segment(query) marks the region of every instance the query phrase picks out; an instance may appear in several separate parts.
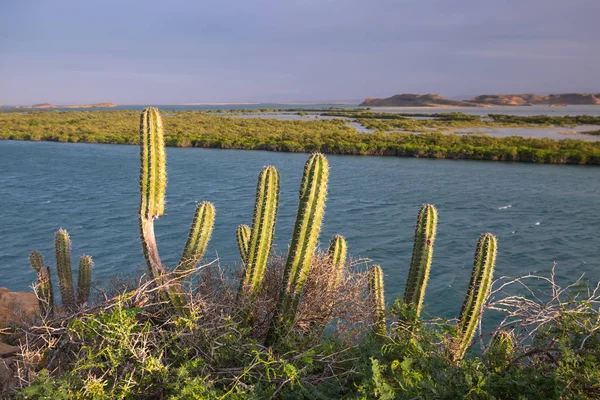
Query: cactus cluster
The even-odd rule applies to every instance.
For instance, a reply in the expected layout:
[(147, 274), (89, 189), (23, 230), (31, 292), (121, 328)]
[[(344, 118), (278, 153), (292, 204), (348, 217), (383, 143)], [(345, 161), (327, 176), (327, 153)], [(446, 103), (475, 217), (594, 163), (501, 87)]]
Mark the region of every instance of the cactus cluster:
[[(88, 302), (91, 288), (91, 275), (93, 267), (93, 262), (90, 256), (85, 255), (80, 258), (79, 263), (77, 297), (75, 297), (71, 265), (71, 245), (69, 236), (66, 230), (60, 229), (55, 236), (55, 249), (57, 273), (62, 300), (65, 307), (70, 310), (74, 310), (79, 306), (83, 305)], [(39, 300), (40, 313), (45, 316), (50, 315), (54, 312), (54, 296), (49, 266), (45, 265), (41, 253), (37, 251), (33, 251), (29, 258), (31, 266), (38, 275), (36, 287), (36, 293)]]
[[(166, 183), (166, 156), (162, 120), (158, 110), (150, 107), (142, 112), (140, 120), (140, 188), (141, 196), (139, 212), (139, 224), (143, 251), (150, 274), (160, 285), (167, 283), (162, 279), (167, 272), (161, 261), (154, 233), (154, 220), (164, 214)], [(206, 202), (199, 205), (196, 209), (182, 257), (176, 269), (180, 273), (194, 268), (200, 261), (205, 251), (213, 229), (215, 214), (214, 206), (210, 203)], [(163, 295), (181, 313), (185, 312), (186, 299), (179, 283), (170, 283)]]
[(338, 290), (343, 278), (345, 263), (347, 255), (347, 246), (345, 238), (340, 235), (335, 235), (331, 241), (327, 253), (332, 266), (332, 276), (328, 281), (328, 290), (331, 294), (335, 294)]

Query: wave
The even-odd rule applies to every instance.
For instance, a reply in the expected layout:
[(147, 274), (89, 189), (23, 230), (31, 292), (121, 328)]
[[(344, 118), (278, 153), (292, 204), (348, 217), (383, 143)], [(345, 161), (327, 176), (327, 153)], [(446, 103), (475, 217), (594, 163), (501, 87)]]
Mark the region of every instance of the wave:
[(513, 206), (509, 204), (510, 205), (503, 206), (496, 209), (501, 210), (507, 209), (512, 207)]

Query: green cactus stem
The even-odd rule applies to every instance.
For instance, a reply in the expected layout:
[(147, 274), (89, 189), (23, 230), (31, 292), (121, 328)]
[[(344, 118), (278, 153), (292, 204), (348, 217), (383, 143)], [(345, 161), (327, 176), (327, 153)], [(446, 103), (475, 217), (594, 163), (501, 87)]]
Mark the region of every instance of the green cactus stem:
[(79, 263), (78, 281), (77, 294), (77, 302), (80, 306), (88, 303), (91, 289), (91, 277), (93, 266), (93, 262), (91, 256), (85, 255), (80, 258)]
[(245, 273), (242, 286), (242, 291), (252, 297), (254, 297), (261, 287), (264, 279), (265, 272), (273, 241), (279, 198), (279, 174), (276, 168), (272, 166), (267, 166), (261, 172), (258, 179), (257, 186), (252, 228), (250, 238), (248, 245), (248, 253), (245, 262)]
[(60, 229), (55, 236), (55, 248), (57, 268), (57, 272), (62, 300), (65, 307), (73, 310), (76, 304), (75, 298), (71, 265), (70, 242), (69, 236), (66, 230)]
[(306, 279), (308, 275), (316, 246), (325, 207), (329, 167), (326, 158), (322, 154), (316, 153), (311, 155), (305, 165), (304, 171), (299, 193), (299, 205), (291, 243), (284, 271), (283, 285), (273, 319), (267, 337), (266, 344), (272, 344), (287, 333), (293, 324), (296, 312)]
[(29, 258), (30, 264), (35, 271), (38, 272), (45, 266), (44, 263), (41, 253), (36, 250), (31, 252)]
[(476, 328), (481, 315), (482, 308), (490, 290), (493, 276), (493, 272), (497, 253), (497, 239), (491, 233), (485, 233), (479, 239), (476, 250), (474, 260), (474, 264), (468, 290), (460, 312), (457, 326), (458, 340), (454, 356), (456, 360), (462, 359), (466, 353), (470, 345), (475, 334)]
[[(165, 283), (163, 277), (167, 272), (161, 261), (156, 242), (154, 230), (154, 220), (164, 213), (166, 182), (166, 157), (164, 145), (164, 136), (162, 122), (159, 111), (154, 108), (146, 108), (142, 113), (140, 119), (140, 161), (141, 165), (140, 176), (140, 186), (141, 196), (139, 212), (140, 230), (143, 251), (150, 274), (160, 286)], [(173, 305), (179, 313), (185, 313), (186, 301), (181, 286), (176, 283), (171, 282), (167, 290), (167, 296), (162, 291), (162, 297)]]
[(247, 225), (243, 224), (238, 226), (236, 230), (236, 237), (239, 250), (242, 262), (245, 266), (248, 255), (248, 252), (251, 233), (251, 228)]
[(373, 317), (374, 321), (374, 333), (383, 334), (386, 332), (385, 312), (384, 288), (383, 273), (381, 267), (378, 265), (373, 265), (369, 270), (368, 276), (369, 280), (369, 295), (372, 306)]
[(433, 251), (433, 247), (435, 239), (437, 222), (437, 210), (433, 205), (425, 204), (421, 209), (418, 215), (416, 224), (414, 244), (410, 267), (404, 297), (404, 303), (412, 306), (417, 316), (421, 313), (422, 306), (431, 266)]
[(202, 257), (205, 252), (212, 233), (215, 219), (215, 207), (209, 202), (203, 202), (197, 206), (190, 229), (187, 241), (184, 248), (178, 267), (182, 271), (187, 271), (196, 267), (199, 263)]
[(345, 238), (340, 235), (335, 235), (331, 241), (328, 250), (328, 258), (330, 259), (332, 267), (332, 275), (328, 283), (328, 290), (333, 297), (337, 292), (342, 281), (347, 253), (347, 246)]
[(35, 289), (38, 300), (40, 312), (42, 316), (49, 316), (53, 314), (54, 306), (53, 295), (53, 291), (49, 268), (44, 264), (42, 255), (37, 251), (33, 251), (30, 255), (30, 263), (32, 267), (37, 273), (37, 281)]

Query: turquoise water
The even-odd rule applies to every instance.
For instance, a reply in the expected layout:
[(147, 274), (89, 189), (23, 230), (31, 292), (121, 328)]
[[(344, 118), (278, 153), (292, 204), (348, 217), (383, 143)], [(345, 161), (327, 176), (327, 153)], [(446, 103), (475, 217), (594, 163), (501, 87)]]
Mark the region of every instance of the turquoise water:
[[(382, 157), (328, 156), (331, 168), (329, 195), (321, 238), (324, 247), (335, 233), (346, 235), (352, 256), (370, 258), (384, 268), (388, 301), (402, 293), (410, 260), (416, 214), (423, 203), (434, 203), (439, 209), (439, 223), (433, 265), (426, 300), (427, 311), (449, 317), (456, 316), (468, 283), (474, 248), (480, 232), (491, 231), (499, 237), (497, 275), (517, 276), (531, 272), (548, 274), (556, 261), (558, 280), (569, 283), (584, 273), (589, 280), (600, 281), (600, 251), (598, 245), (600, 170), (595, 167)], [(95, 259), (95, 277), (103, 281), (116, 274), (141, 274), (144, 270), (137, 225), (138, 189), (138, 147), (132, 146), (0, 141), (0, 285), (16, 290), (26, 290), (36, 278), (28, 263), (28, 253), (34, 249), (42, 250), (48, 263), (54, 265), (52, 244), (54, 232), (62, 226), (71, 234), (74, 258), (86, 253)], [(282, 252), (287, 249), (297, 205), (297, 192), (306, 155), (273, 152), (168, 148), (167, 214), (156, 223), (158, 244), (165, 263), (172, 266), (179, 259), (196, 202), (211, 200), (217, 211), (215, 230), (205, 260), (218, 258), (222, 267), (239, 262), (234, 232), (238, 224), (251, 222), (256, 179), (263, 165), (276, 165), (281, 175), (280, 209), (276, 230), (276, 249)]]

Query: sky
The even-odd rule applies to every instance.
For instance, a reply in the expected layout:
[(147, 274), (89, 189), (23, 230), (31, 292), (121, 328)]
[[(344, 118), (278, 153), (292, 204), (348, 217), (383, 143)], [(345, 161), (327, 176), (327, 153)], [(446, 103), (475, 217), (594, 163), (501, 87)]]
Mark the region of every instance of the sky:
[(600, 0), (190, 0), (146, 1), (128, 0), (0, 0), (0, 104), (28, 104), (44, 102), (67, 104), (111, 101), (120, 104), (177, 104), (215, 102), (316, 102), (358, 100), (368, 97), (387, 97), (397, 93), (438, 93), (455, 99), (493, 93), (523, 93), (600, 92)]

